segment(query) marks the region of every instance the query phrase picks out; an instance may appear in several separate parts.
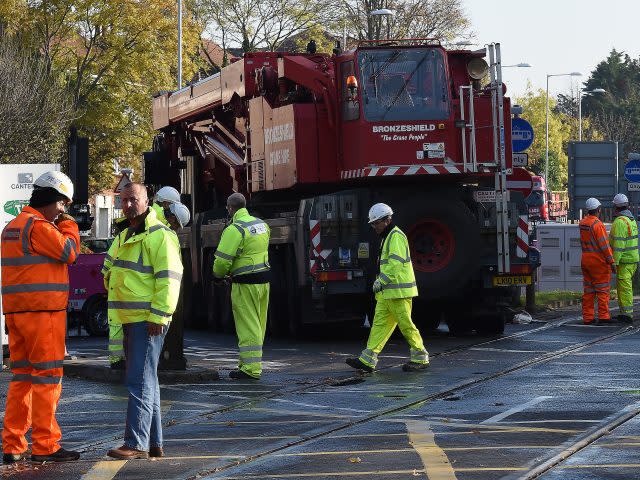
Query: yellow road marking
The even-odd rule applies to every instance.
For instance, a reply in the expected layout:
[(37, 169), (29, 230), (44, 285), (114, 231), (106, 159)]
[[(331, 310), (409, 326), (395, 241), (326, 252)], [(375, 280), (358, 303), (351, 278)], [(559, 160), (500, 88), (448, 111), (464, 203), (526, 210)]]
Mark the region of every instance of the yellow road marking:
[(435, 434), (431, 429), (429, 423), (419, 420), (405, 420), (409, 441), (420, 457), (425, 469), (427, 476), (430, 480), (456, 480), (456, 476), (453, 468), (445, 452), (439, 447), (435, 441)]
[[(334, 477), (365, 476), (388, 475), (411, 475), (415, 473), (420, 474), (426, 473), (425, 469), (411, 469), (407, 470), (392, 470), (386, 471), (382, 470), (370, 471), (353, 471), (331, 472), (291, 473), (256, 475), (246, 474), (240, 477), (220, 477), (224, 480), (245, 480), (249, 478), (254, 479), (294, 478), (304, 478), (317, 477), (321, 478)], [(479, 468), (456, 468), (455, 472), (507, 472), (526, 471), (529, 469), (522, 467), (481, 467)]]
[(127, 462), (127, 460), (114, 460), (112, 461), (98, 461), (87, 473), (82, 476), (80, 480), (112, 480), (115, 476)]
[[(417, 450), (415, 446), (415, 441), (412, 441), (415, 447), (411, 448), (385, 449), (360, 450), (344, 451), (325, 451), (303, 452), (280, 454), (276, 454), (273, 456), (284, 457), (311, 456), (338, 455), (358, 455), (375, 454), (396, 453), (413, 452)], [(452, 447), (443, 449), (440, 447), (426, 445), (420, 448), (427, 450), (466, 451), (499, 450), (518, 449), (549, 449), (554, 448), (557, 446), (539, 445), (517, 445), (495, 446), (463, 447)]]

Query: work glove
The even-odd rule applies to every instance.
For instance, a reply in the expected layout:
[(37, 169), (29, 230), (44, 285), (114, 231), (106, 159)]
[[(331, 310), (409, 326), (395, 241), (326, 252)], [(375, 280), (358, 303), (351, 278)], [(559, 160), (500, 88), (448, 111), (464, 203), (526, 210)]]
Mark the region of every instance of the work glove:
[(382, 285), (379, 279), (376, 279), (373, 284), (373, 293), (377, 293), (381, 291), (382, 289)]
[(216, 286), (223, 286), (228, 284), (228, 277), (215, 277), (214, 275), (213, 284)]

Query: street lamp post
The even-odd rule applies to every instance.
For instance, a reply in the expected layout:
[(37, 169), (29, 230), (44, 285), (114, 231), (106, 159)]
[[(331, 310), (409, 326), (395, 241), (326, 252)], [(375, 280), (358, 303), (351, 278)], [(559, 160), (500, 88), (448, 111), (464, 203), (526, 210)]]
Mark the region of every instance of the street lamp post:
[(386, 16), (387, 18), (387, 39), (389, 39), (390, 33), (390, 29), (389, 18), (394, 15), (394, 11), (391, 10), (386, 8), (382, 8), (384, 9), (379, 9), (371, 11), (370, 14), (372, 16)]
[(548, 171), (549, 167), (549, 77), (568, 76), (582, 76), (581, 72), (570, 72), (572, 73), (558, 74), (546, 74), (546, 117), (545, 140), (545, 174), (544, 176), (547, 189), (549, 189)]
[(182, 88), (182, 0), (178, 0), (178, 70), (177, 74), (178, 90)]
[(606, 93), (606, 90), (602, 88), (595, 88), (591, 90), (586, 90), (584, 91), (581, 89), (578, 90), (578, 103), (579, 137), (579, 141), (582, 141), (582, 112), (581, 103), (583, 94), (587, 95), (596, 93), (600, 94), (601, 93)]

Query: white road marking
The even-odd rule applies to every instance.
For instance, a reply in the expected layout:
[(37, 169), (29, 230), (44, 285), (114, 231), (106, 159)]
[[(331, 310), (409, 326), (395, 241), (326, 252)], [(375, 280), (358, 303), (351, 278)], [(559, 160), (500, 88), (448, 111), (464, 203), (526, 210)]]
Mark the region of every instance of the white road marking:
[(507, 410), (502, 413), (489, 418), (479, 423), (484, 424), (496, 423), (514, 414), (522, 411), (530, 407), (549, 399), (554, 398), (550, 396), (539, 396), (526, 403), (519, 405)]

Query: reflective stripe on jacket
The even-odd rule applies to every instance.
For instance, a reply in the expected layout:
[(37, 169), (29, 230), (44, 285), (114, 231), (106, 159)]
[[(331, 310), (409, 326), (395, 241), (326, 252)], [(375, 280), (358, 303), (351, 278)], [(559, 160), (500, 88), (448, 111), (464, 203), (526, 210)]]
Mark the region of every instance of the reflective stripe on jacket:
[(587, 215), (581, 220), (579, 224), (581, 245), (582, 249), (582, 257), (583, 263), (585, 260), (592, 261), (594, 260), (603, 262), (607, 264), (614, 264), (613, 254), (609, 245), (606, 229), (603, 223), (595, 215)]
[(269, 271), (268, 249), (270, 236), (270, 228), (264, 221), (249, 214), (246, 208), (242, 208), (235, 213), (232, 220), (232, 224), (225, 228), (222, 234), (220, 242), (216, 251), (213, 272), (215, 277), (221, 278), (229, 274), (233, 276)]
[(408, 240), (405, 234), (396, 226), (391, 229), (385, 238), (381, 247), (380, 260), (380, 271), (378, 278), (382, 286), (382, 290), (376, 294), (376, 299), (382, 298), (387, 299), (415, 297), (418, 293), (411, 261)]
[(609, 235), (610, 245), (613, 252), (614, 260), (616, 264), (629, 264), (638, 263), (640, 259), (638, 248), (638, 228), (637, 223), (629, 209), (621, 212), (614, 220)]
[(135, 323), (145, 321), (166, 325), (170, 320), (177, 306), (183, 269), (179, 243), (176, 234), (158, 221), (154, 210), (150, 209), (145, 219), (144, 231), (127, 237), (128, 228), (121, 232), (114, 240), (105, 259), (102, 271), (108, 293), (108, 312), (110, 320), (117, 323)]
[(20, 214), (6, 225), (2, 232), (1, 249), (2, 304), (4, 313), (16, 313), (34, 311), (58, 311), (67, 309), (69, 289), (68, 270), (67, 265), (74, 263), (79, 252), (80, 238), (77, 224), (70, 220), (61, 221), (57, 226), (44, 218), (36, 209), (25, 206)]

